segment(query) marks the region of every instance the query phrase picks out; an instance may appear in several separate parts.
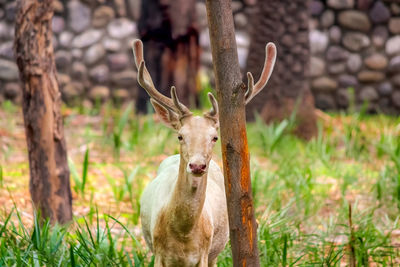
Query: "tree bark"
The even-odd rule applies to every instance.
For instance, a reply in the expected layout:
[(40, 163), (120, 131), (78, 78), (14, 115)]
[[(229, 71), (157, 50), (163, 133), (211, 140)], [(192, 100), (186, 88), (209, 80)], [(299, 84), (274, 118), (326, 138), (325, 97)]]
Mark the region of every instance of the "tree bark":
[(16, 20), (14, 48), (23, 88), (23, 110), (25, 129), (29, 156), (30, 176), (30, 192), (35, 208), (40, 210), (42, 218), (50, 218), (51, 223), (65, 223), (72, 219), (72, 201), (69, 178), (70, 174), (68, 165), (62, 118), (60, 113), (61, 95), (59, 91), (53, 52), (51, 23), (53, 15), (52, 0), (20, 0), (18, 4), (18, 11)]
[(277, 46), (278, 55), (275, 66), (274, 73), (268, 83), (267, 88), (260, 93), (257, 98), (252, 101), (248, 108), (248, 118), (252, 117), (255, 111), (261, 112), (261, 117), (268, 123), (274, 121), (279, 121), (289, 117), (296, 108), (297, 126), (294, 133), (308, 140), (317, 134), (316, 119), (314, 111), (314, 99), (311, 93), (308, 80), (310, 55), (308, 33), (309, 14), (308, 11), (308, 0), (270, 0), (268, 1), (258, 1), (256, 11), (251, 21), (252, 36), (248, 59), (248, 71), (254, 74), (254, 77), (258, 77), (261, 71), (260, 67), (263, 63), (263, 57), (265, 42), (268, 41), (274, 42)]
[(226, 194), (228, 209), (231, 242), (234, 266), (249, 266), (254, 267), (259, 266), (259, 256), (257, 244), (257, 226), (254, 215), (254, 210), (251, 189), (249, 154), (247, 140), (245, 110), (245, 98), (246, 87), (242, 81), (238, 60), (231, 4), (231, 0), (206, 0), (207, 10), (214, 70), (220, 114), (221, 141)]
[[(174, 84), (178, 90), (179, 97), (185, 105), (192, 105), (196, 103), (197, 83), (197, 74), (199, 67), (200, 53), (199, 40), (199, 35), (196, 23), (195, 0), (147, 0), (142, 2), (141, 11), (141, 15), (138, 26), (141, 39), (145, 46), (144, 56), (148, 70), (152, 74), (154, 83), (157, 89), (165, 95), (169, 96), (170, 92), (169, 85)], [(149, 99), (148, 95), (140, 89), (139, 93), (137, 106), (139, 111), (146, 111), (146, 103)]]

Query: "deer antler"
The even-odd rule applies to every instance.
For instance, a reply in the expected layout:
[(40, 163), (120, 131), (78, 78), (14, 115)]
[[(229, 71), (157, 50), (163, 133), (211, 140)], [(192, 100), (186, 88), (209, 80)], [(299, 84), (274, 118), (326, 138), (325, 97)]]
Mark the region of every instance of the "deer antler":
[(275, 44), (271, 42), (267, 44), (265, 49), (266, 53), (264, 65), (260, 78), (256, 84), (254, 84), (254, 79), (251, 73), (249, 72), (247, 73), (248, 81), (248, 87), (247, 91), (245, 95), (245, 103), (248, 104), (254, 96), (258, 94), (265, 86), (267, 83), (270, 77), (273, 70), (276, 59), (276, 55), (277, 53)]
[(161, 94), (155, 87), (150, 74), (147, 69), (145, 65), (143, 54), (143, 43), (138, 39), (133, 42), (133, 51), (135, 63), (138, 70), (138, 82), (146, 91), (152, 99), (156, 101), (169, 110), (178, 113), (181, 117), (192, 114), (187, 107), (180, 103), (177, 96), (175, 87), (171, 87), (171, 93), (172, 99)]
[(218, 106), (217, 101), (213, 95), (213, 94), (209, 92), (208, 94), (209, 100), (212, 105), (212, 107), (210, 111), (203, 115), (215, 121), (218, 120)]

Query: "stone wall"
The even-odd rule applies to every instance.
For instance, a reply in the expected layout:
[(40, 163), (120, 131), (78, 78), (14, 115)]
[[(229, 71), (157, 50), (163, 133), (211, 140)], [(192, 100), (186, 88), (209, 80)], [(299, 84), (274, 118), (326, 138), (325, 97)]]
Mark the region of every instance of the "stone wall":
[(368, 102), (368, 111), (373, 112), (382, 111), (388, 113), (399, 113), (400, 109), (400, 4), (395, 1), (349, 0), (335, 0), (319, 1), (313, 0), (310, 5), (310, 10), (312, 17), (310, 24), (310, 42), (312, 55), (310, 67), (311, 81), (311, 86), (316, 102), (316, 106), (322, 109), (345, 109), (349, 107), (352, 97), (348, 88), (354, 88), (354, 99), (357, 105)]
[[(136, 70), (134, 66), (131, 46), (133, 39), (138, 38), (137, 23), (140, 13), (140, 0), (62, 0), (55, 2), (55, 12), (52, 24), (54, 36), (53, 43), (55, 51), (55, 59), (58, 72), (58, 78), (64, 101), (72, 104), (83, 100), (87, 103), (111, 98), (121, 101), (135, 98), (138, 88), (136, 80)], [(13, 49), (14, 23), (17, 3), (13, 0), (0, 0), (0, 101), (7, 99), (17, 102), (21, 101), (21, 91), (17, 67), (14, 62)], [(244, 1), (234, 1), (233, 6), (235, 14), (235, 19), (238, 29), (237, 35), (239, 44), (240, 64), (245, 66), (249, 39), (245, 30), (247, 23), (247, 6), (254, 7), (254, 0), (246, 0)], [(207, 27), (207, 21), (204, 1), (199, 1), (196, 7), (200, 36), (200, 42), (203, 48), (201, 70), (203, 74), (212, 77), (211, 55)]]
[[(87, 99), (94, 101), (98, 99), (102, 100), (111, 97), (121, 100), (134, 98), (137, 91), (136, 72), (133, 63), (133, 56), (131, 50), (132, 40), (137, 37), (137, 29), (134, 17), (135, 9), (139, 8), (137, 1), (75, 0), (65, 1), (55, 1), (55, 13), (52, 23), (54, 35), (53, 44), (55, 51), (55, 59), (58, 72), (58, 78), (64, 101), (71, 103)], [(13, 60), (13, 42), (15, 13), (16, 5), (15, 1), (8, 1), (0, 0), (0, 98), (10, 99), (18, 102), (21, 97), (17, 68)]]
[[(349, 108), (351, 96), (349, 88), (354, 88), (356, 103), (370, 102), (368, 110), (399, 114), (400, 108), (400, 4), (394, 1), (368, 0), (313, 0), (310, 4), (310, 43), (312, 56), (310, 70), (310, 84), (318, 107), (325, 110)], [(122, 101), (135, 98), (138, 89), (131, 47), (132, 39), (137, 38), (137, 21), (140, 11), (140, 0), (60, 0), (55, 2), (55, 15), (53, 19), (54, 43), (56, 63), (59, 74), (58, 77), (64, 101), (71, 103), (84, 100), (94, 101), (111, 98)], [(0, 0), (0, 100), (9, 99), (18, 102), (21, 98), (21, 90), (18, 81), (18, 74), (12, 51), (16, 5), (15, 0)], [(233, 7), (240, 66), (245, 69), (250, 40), (248, 18), (255, 12), (257, 0), (233, 0)], [(204, 0), (199, 0), (196, 6), (202, 51), (201, 60), (203, 77), (208, 77), (213, 80), (211, 55)]]

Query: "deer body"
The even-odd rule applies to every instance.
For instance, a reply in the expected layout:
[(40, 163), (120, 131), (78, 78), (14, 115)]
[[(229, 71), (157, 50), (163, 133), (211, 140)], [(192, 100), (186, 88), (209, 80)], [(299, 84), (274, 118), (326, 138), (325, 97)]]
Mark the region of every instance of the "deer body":
[(203, 177), (199, 177), (200, 181), (197, 188), (187, 183), (188, 177), (185, 169), (186, 165), (178, 154), (164, 160), (159, 168), (157, 177), (146, 187), (141, 200), (141, 215), (143, 232), (146, 242), (156, 256), (156, 266), (212, 266), (215, 262), (218, 255), (224, 248), (228, 240), (228, 222), (223, 176), (221, 170), (214, 161), (210, 160), (208, 171)]
[[(180, 146), (180, 154), (170, 157), (163, 161), (159, 168), (157, 176), (144, 190), (141, 200), (141, 219), (143, 232), (146, 242), (154, 254), (156, 267), (199, 267), (214, 266), (218, 255), (224, 248), (228, 240), (229, 227), (223, 175), (217, 164), (211, 160), (213, 147), (218, 139), (218, 129), (219, 125), (217, 101), (211, 93), (207, 94), (213, 108), (202, 116), (193, 116), (189, 109), (179, 102), (175, 87), (171, 87), (171, 98), (165, 96), (158, 92), (144, 63), (142, 41), (136, 40), (133, 45), (133, 50), (138, 71), (138, 82), (149, 94), (151, 103), (162, 122), (177, 132)], [(266, 60), (260, 80), (255, 85), (252, 75), (248, 72), (248, 90), (245, 95), (245, 100), (247, 104), (266, 84), (272, 71), (276, 55), (276, 47), (271, 43), (266, 46)]]

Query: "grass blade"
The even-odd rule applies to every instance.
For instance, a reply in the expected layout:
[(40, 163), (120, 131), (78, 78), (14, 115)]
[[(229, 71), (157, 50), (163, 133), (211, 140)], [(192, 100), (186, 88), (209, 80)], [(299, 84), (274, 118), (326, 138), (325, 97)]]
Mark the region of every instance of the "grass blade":
[(70, 261), (71, 267), (75, 267), (76, 266), (74, 252), (74, 245), (72, 244), (70, 244), (70, 250), (69, 248), (70, 254)]
[(106, 215), (120, 225), (128, 234), (136, 244), (138, 248), (139, 247), (141, 246), (138, 240), (131, 233), (126, 227), (124, 224), (123, 224), (118, 220), (112, 216), (110, 215)]
[(10, 212), (8, 216), (4, 222), (2, 228), (0, 230), (0, 237), (1, 239), (2, 235), (5, 231), (8, 223), (13, 213), (14, 209), (14, 207), (11, 212)]
[(83, 165), (82, 176), (82, 180), (80, 190), (83, 196), (85, 189), (85, 187), (87, 179), (88, 172), (89, 160), (89, 148), (87, 148), (85, 153)]
[(0, 187), (2, 188), (4, 185), (4, 179), (3, 172), (3, 168), (0, 164)]

